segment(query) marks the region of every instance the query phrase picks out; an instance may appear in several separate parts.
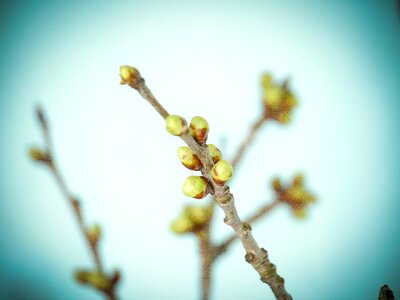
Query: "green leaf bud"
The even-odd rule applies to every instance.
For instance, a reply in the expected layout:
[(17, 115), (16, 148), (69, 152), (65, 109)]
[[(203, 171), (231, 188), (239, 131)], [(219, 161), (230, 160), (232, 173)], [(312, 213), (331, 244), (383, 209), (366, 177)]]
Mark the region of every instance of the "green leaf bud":
[(192, 149), (186, 146), (182, 146), (178, 148), (178, 156), (182, 164), (186, 167), (191, 170), (200, 170), (202, 166), (202, 164), (198, 157), (195, 155)]
[(214, 163), (216, 163), (222, 159), (222, 154), (220, 150), (214, 145), (212, 144), (208, 144), (208, 150), (212, 159)]
[(207, 186), (208, 182), (207, 181), (204, 177), (198, 176), (191, 176), (187, 177), (183, 184), (182, 191), (186, 196), (195, 198), (200, 199), (204, 198), (207, 194)]
[(198, 116), (196, 116), (192, 118), (190, 125), (190, 133), (199, 144), (204, 144), (207, 140), (209, 128), (208, 122), (202, 117)]
[(187, 129), (187, 124), (186, 120), (182, 117), (177, 115), (169, 115), (166, 119), (166, 127), (167, 131), (173, 135), (178, 136), (179, 136), (184, 133)]
[(220, 161), (216, 163), (213, 167), (211, 171), (211, 175), (216, 182), (220, 184), (223, 184), (229, 180), (230, 180), (233, 174), (233, 168), (231, 164), (228, 161), (224, 160), (220, 160)]

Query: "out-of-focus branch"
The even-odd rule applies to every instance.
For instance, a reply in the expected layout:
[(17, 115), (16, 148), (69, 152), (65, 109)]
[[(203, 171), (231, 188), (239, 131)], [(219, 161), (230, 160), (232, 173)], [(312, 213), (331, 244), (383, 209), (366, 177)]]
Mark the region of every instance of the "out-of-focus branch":
[(257, 134), (268, 119), (267, 115), (264, 114), (256, 120), (250, 129), (250, 130), (242, 143), (239, 147), (237, 151), (232, 160), (232, 166), (235, 168), (241, 160), (244, 154), (248, 149), (252, 143)]
[(87, 227), (81, 208), (81, 202), (73, 196), (67, 186), (64, 178), (61, 173), (59, 168), (55, 161), (51, 138), (48, 124), (46, 116), (41, 108), (37, 108), (36, 113), (45, 142), (44, 151), (34, 148), (29, 151), (32, 159), (42, 163), (48, 167), (54, 177), (59, 188), (71, 209), (80, 231), (88, 247), (91, 256), (95, 265), (95, 271), (78, 271), (76, 274), (76, 279), (81, 283), (88, 284), (99, 290), (105, 295), (106, 299), (113, 300), (117, 299), (115, 288), (120, 278), (120, 274), (117, 270), (109, 278), (104, 272), (103, 265), (103, 261), (100, 255), (98, 245), (101, 235), (101, 230), (98, 225), (94, 225), (91, 227)]

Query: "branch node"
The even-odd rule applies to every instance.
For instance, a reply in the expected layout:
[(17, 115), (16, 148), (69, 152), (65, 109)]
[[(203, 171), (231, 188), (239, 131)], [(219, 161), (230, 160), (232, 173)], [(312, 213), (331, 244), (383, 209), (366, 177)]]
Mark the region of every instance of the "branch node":
[(250, 252), (248, 252), (247, 254), (246, 252), (245, 258), (246, 262), (249, 262), (247, 263), (252, 264), (256, 259), (256, 255), (254, 253)]

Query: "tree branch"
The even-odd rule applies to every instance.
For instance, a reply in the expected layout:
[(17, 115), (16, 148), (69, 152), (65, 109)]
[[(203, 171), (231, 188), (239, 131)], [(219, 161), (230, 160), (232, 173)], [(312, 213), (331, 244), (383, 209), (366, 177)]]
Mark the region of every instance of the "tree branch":
[[(218, 206), (223, 210), (225, 215), (224, 222), (228, 225), (232, 227), (238, 237), (241, 241), (246, 253), (245, 260), (259, 273), (261, 281), (268, 284), (272, 290), (276, 298), (282, 300), (288, 300), (293, 299), (286, 290), (284, 284), (284, 280), (276, 271), (275, 265), (270, 262), (267, 251), (259, 246), (253, 236), (249, 225), (241, 221), (238, 215), (234, 201), (234, 197), (230, 192), (229, 186), (225, 184), (220, 185), (215, 182), (210, 174), (210, 172), (214, 164), (208, 150), (207, 145), (199, 145), (190, 134), (187, 130), (180, 137), (195, 153), (201, 161), (203, 165), (201, 172), (204, 177), (210, 182), (213, 188), (213, 197)], [(132, 88), (137, 89), (146, 100), (151, 103), (164, 119), (168, 116), (165, 110), (158, 101), (154, 101), (154, 96), (150, 93), (151, 97), (147, 98), (147, 94), (144, 92), (149, 91), (144, 80), (136, 69), (133, 71), (134, 78), (126, 77), (131, 81), (124, 81), (124, 83), (128, 83)]]
[(266, 114), (264, 114), (256, 120), (250, 129), (250, 130), (242, 143), (238, 149), (232, 160), (232, 167), (233, 165), (234, 169), (241, 160), (245, 152), (250, 146), (254, 140), (255, 137), (259, 131), (268, 119)]
[[(97, 273), (104, 278), (108, 278), (104, 272), (102, 260), (98, 248), (98, 238), (94, 240), (90, 235), (86, 226), (83, 214), (82, 213), (80, 201), (75, 198), (70, 191), (67, 186), (64, 178), (61, 174), (60, 170), (54, 159), (54, 152), (52, 146), (52, 142), (46, 117), (42, 109), (37, 108), (36, 113), (45, 142), (45, 159), (40, 160), (46, 164), (53, 175), (60, 190), (72, 210), (75, 219), (78, 225), (80, 231), (88, 247), (91, 256), (95, 265)], [(110, 280), (109, 278), (111, 284), (106, 288), (102, 289), (97, 286), (105, 295), (108, 300), (117, 300), (115, 289), (116, 284), (119, 279), (119, 274), (117, 271)]]
[[(265, 205), (261, 207), (251, 216), (245, 220), (245, 223), (254, 225), (253, 224), (265, 216), (282, 202), (278, 201), (280, 200), (276, 200), (272, 202)], [(235, 241), (238, 239), (238, 235), (231, 235), (231, 236), (227, 238), (222, 242), (219, 244), (215, 246), (215, 258), (219, 257), (220, 256), (226, 252), (233, 243)]]

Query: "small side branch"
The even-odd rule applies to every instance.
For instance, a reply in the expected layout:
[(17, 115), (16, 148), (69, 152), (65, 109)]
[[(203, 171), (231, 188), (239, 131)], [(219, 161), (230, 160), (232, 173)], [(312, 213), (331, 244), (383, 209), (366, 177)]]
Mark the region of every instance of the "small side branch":
[(238, 149), (232, 161), (232, 166), (235, 168), (242, 159), (244, 154), (249, 148), (252, 143), (253, 143), (254, 139), (262, 127), (268, 119), (266, 115), (264, 113), (262, 116), (255, 121), (247, 135), (242, 143)]
[(38, 108), (36, 113), (45, 142), (45, 149), (42, 151), (35, 149), (31, 150), (31, 155), (34, 160), (44, 163), (49, 169), (54, 177), (59, 188), (71, 209), (80, 231), (87, 245), (95, 267), (95, 272), (83, 271), (77, 273), (77, 280), (83, 283), (89, 284), (101, 291), (105, 295), (106, 299), (113, 300), (117, 299), (115, 288), (120, 278), (119, 272), (115, 272), (110, 278), (104, 272), (102, 260), (99, 252), (98, 245), (100, 237), (100, 226), (95, 226), (92, 228), (87, 227), (82, 213), (80, 201), (75, 198), (67, 187), (65, 180), (61, 173), (59, 168), (55, 161), (51, 138), (48, 123), (45, 115), (42, 109)]

